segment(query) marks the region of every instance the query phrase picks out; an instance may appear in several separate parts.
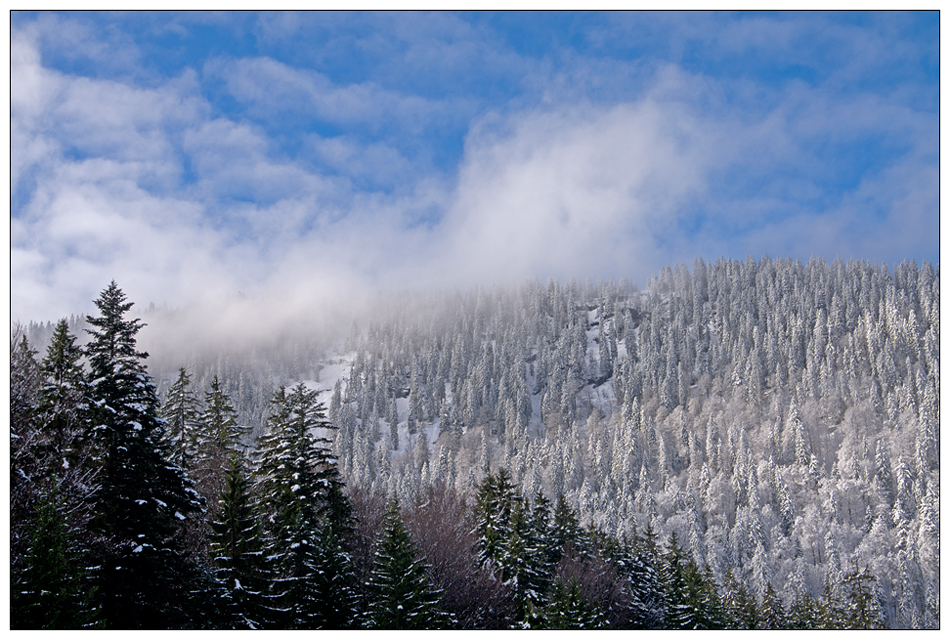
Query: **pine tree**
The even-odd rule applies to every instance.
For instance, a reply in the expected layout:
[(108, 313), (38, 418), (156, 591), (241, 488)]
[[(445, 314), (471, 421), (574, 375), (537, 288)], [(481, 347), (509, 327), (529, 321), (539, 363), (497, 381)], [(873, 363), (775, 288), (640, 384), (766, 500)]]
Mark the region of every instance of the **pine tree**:
[(662, 554), (661, 579), (667, 598), (667, 605), (665, 627), (672, 629), (693, 629), (696, 625), (696, 616), (690, 600), (689, 585), (687, 581), (687, 561), (682, 549), (679, 545), (675, 532), (670, 534), (666, 551)]
[(15, 326), (11, 338), (10, 400), (11, 418), (11, 436), (15, 439), (25, 436), (30, 427), (30, 423), (38, 407), (41, 384), (41, 375), (40, 366), (36, 359), (37, 352), (32, 348), (22, 327)]
[(548, 601), (543, 611), (543, 627), (537, 622), (537, 628), (556, 629), (604, 629), (609, 627), (608, 622), (598, 604), (584, 597), (580, 590), (580, 586), (575, 578), (571, 578), (566, 584), (558, 579), (554, 584)]
[(41, 449), (42, 433), (37, 415), (40, 400), (41, 378), (40, 366), (36, 359), (36, 352), (30, 345), (25, 334), (20, 327), (15, 327), (11, 339), (10, 398), (10, 471), (11, 551), (14, 560), (28, 534), (24, 523), (31, 517), (36, 499), (36, 484), (47, 472)]
[(546, 551), (542, 538), (545, 530), (537, 531), (535, 526), (541, 523), (533, 522), (527, 506), (522, 499), (514, 503), (510, 521), (510, 530), (507, 537), (503, 542), (501, 556), (498, 561), (502, 569), (503, 582), (512, 588), (514, 596), (521, 607), (527, 611), (540, 606), (548, 589), (551, 579), (552, 566), (547, 562)]
[(328, 509), (316, 537), (315, 565), (318, 569), (312, 580), (311, 607), (316, 613), (312, 620), (316, 627), (324, 629), (351, 629), (359, 625), (361, 595), (358, 591), (356, 573), (351, 551), (351, 542), (355, 534), (354, 519), (349, 499), (343, 494), (341, 486), (333, 485), (327, 497)]
[(844, 629), (847, 623), (847, 617), (846, 604), (840, 592), (840, 586), (830, 574), (825, 580), (822, 595), (819, 601), (819, 616), (818, 626), (822, 629)]
[[(284, 618), (277, 623), (284, 628), (314, 628), (325, 624), (328, 592), (322, 590), (330, 578), (320, 574), (334, 569), (326, 563), (337, 561), (326, 549), (327, 540), (335, 545), (341, 538), (327, 535), (326, 524), (347, 519), (345, 501), (335, 459), (330, 452), (331, 441), (314, 431), (335, 428), (326, 420), (324, 407), (317, 399), (317, 393), (300, 383), (288, 394), (284, 387), (279, 388), (272, 401), (273, 411), (268, 421), (268, 430), (259, 440), (257, 467), (255, 471), (255, 488), (258, 498), (258, 514), (265, 528), (268, 560), (276, 576), (273, 587), (280, 600)], [(332, 603), (342, 612), (350, 606), (348, 601)], [(333, 622), (338, 628), (345, 624)]]
[(723, 628), (724, 622), (721, 603), (717, 592), (715, 583), (710, 572), (700, 570), (694, 559), (690, 557), (686, 562), (683, 573), (686, 589), (686, 601), (693, 613), (693, 629), (716, 629)]
[(264, 544), (261, 529), (249, 490), (247, 472), (241, 456), (233, 456), (225, 478), (225, 489), (222, 493), (210, 524), (209, 541), (216, 569), (215, 576), (230, 592), (243, 627), (260, 628), (267, 626), (276, 616), (269, 590), (271, 577), (268, 573), (264, 555)]
[(184, 469), (192, 469), (196, 452), (199, 427), (199, 404), (197, 395), (191, 388), (191, 379), (185, 368), (181, 367), (177, 378), (168, 391), (166, 401), (161, 409), (161, 416), (166, 422), (166, 436), (170, 453), (170, 460)]
[(56, 324), (45, 359), (39, 364), (25, 337), (17, 338), (11, 360), (11, 579), (13, 583), (11, 621), (15, 628), (79, 628), (93, 624), (93, 606), (82, 593), (88, 547), (92, 539), (86, 530), (91, 513), (90, 497), (96, 488), (97, 469), (88, 460), (88, 447), (83, 436), (88, 426), (90, 394), (86, 377), (79, 363), (82, 354), (64, 320)]
[(475, 507), (475, 533), (477, 544), (479, 561), (483, 566), (494, 569), (502, 569), (501, 563), (507, 542), (511, 536), (511, 522), (512, 512), (520, 498), (515, 492), (506, 469), (500, 469), (497, 474), (488, 474), (478, 488)]
[(430, 585), (427, 567), (419, 557), (418, 550), (401, 520), (397, 502), (392, 500), (383, 527), (383, 532), (374, 554), (373, 566), (367, 585), (373, 598), (368, 611), (368, 627), (376, 629), (444, 629), (452, 625), (452, 618), (440, 609), (441, 593)]
[(62, 319), (56, 325), (51, 343), (41, 366), (42, 382), (38, 409), (46, 442), (53, 464), (62, 469), (81, 464), (84, 457), (82, 437), (88, 425), (90, 390), (85, 373), (80, 363), (83, 351), (75, 343), (76, 337), (70, 334), (66, 320)]
[(805, 591), (800, 591), (792, 602), (787, 613), (788, 621), (787, 628), (794, 629), (816, 629), (820, 627), (819, 610), (818, 602)]
[(191, 589), (196, 569), (189, 561), (178, 540), (183, 521), (201, 505), (182, 470), (169, 461), (163, 443), (163, 423), (157, 416), (158, 400), (155, 387), (143, 364), (148, 354), (136, 351), (136, 334), (144, 325), (138, 320), (123, 319), (132, 306), (113, 280), (95, 302), (101, 315), (87, 317), (91, 339), (85, 350), (89, 363), (93, 400), (92, 422), (97, 461), (102, 467), (99, 486), (93, 498), (96, 512), (92, 525), (108, 542), (99, 549), (96, 596), (108, 628), (174, 628), (204, 624), (202, 614), (191, 610)]
[(207, 504), (215, 504), (225, 488), (225, 478), (232, 458), (243, 455), (244, 446), (242, 441), (249, 431), (249, 427), (238, 424), (237, 413), (228, 396), (222, 389), (217, 374), (210, 381), (210, 390), (205, 393), (204, 410), (197, 415), (194, 424), (194, 456), (192, 462), (192, 474), (195, 480), (198, 493), (204, 498)]
[(726, 572), (724, 579), (722, 599), (726, 628), (731, 629), (754, 629), (758, 626), (759, 614), (756, 601), (749, 593), (745, 586), (736, 578), (731, 569)]
[(885, 628), (883, 613), (874, 590), (875, 579), (866, 567), (861, 573), (855, 571), (844, 577), (844, 587), (847, 600), (845, 619), (845, 628), (854, 629), (881, 629)]
[(551, 545), (556, 550), (551, 562), (556, 564), (563, 555), (576, 555), (581, 556), (587, 553), (589, 549), (589, 542), (579, 523), (576, 512), (568, 504), (563, 494), (559, 493), (554, 512), (551, 533)]
[(789, 625), (783, 605), (776, 594), (770, 582), (768, 582), (764, 591), (760, 605), (760, 613), (758, 629), (775, 630), (788, 628)]
[(92, 599), (93, 593), (86, 590), (82, 557), (74, 550), (65, 515), (61, 511), (62, 503), (53, 491), (42, 496), (35, 518), (32, 522), (29, 547), (20, 567), (14, 566), (11, 578), (10, 620), (12, 629), (86, 629), (101, 626)]
[(629, 577), (629, 591), (631, 598), (631, 622), (635, 628), (648, 629), (663, 628), (666, 606), (666, 598), (661, 580), (662, 572), (660, 568), (661, 560), (655, 534), (649, 525), (644, 535), (636, 534), (632, 544), (630, 565), (626, 573)]

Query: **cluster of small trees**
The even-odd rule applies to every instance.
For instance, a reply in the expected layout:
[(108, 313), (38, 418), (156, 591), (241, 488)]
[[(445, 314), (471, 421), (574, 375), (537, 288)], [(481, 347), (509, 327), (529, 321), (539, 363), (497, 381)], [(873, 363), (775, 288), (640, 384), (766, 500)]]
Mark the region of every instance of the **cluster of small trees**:
[(873, 591), (873, 578), (868, 572), (849, 572), (841, 585), (828, 585), (821, 597), (814, 599), (804, 595), (787, 609), (770, 586), (758, 598), (728, 571), (721, 585), (707, 566), (702, 567), (680, 544), (674, 531), (662, 545), (652, 529), (619, 539), (593, 526), (583, 527), (561, 494), (554, 507), (541, 491), (530, 501), (524, 498), (510, 482), (510, 475), (503, 469), (488, 475), (478, 487), (474, 513), (480, 563), (491, 568), (506, 587), (520, 615), (514, 625), (519, 628), (760, 629), (809, 629), (882, 628), (883, 619)]

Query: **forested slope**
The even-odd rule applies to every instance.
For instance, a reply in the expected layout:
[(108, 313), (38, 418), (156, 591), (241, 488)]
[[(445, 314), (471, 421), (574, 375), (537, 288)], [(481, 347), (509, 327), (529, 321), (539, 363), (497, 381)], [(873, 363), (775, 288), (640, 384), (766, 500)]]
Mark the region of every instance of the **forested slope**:
[(415, 499), (422, 486), (444, 479), (461, 491), (470, 490), (488, 469), (506, 468), (525, 496), (563, 494), (584, 521), (620, 537), (650, 528), (664, 539), (672, 531), (701, 566), (708, 565), (720, 583), (729, 569), (755, 593), (762, 594), (770, 583), (789, 604), (801, 590), (817, 597), (827, 581), (867, 567), (876, 578), (888, 621), (900, 625), (934, 624), (937, 609), (939, 277), (930, 265), (901, 264), (894, 270), (858, 262), (747, 260), (666, 268), (640, 292), (625, 283), (527, 283), (517, 291), (494, 289), (436, 297), (399, 297), (385, 315), (349, 339), (353, 367), (330, 402), (331, 418), (342, 428), (336, 444), (344, 474), (352, 483)]
[[(331, 540), (350, 540), (351, 575), (369, 576), (376, 531), (399, 539), (402, 520), (417, 541), (402, 553), (421, 553), (450, 617), (433, 617), (435, 626), (557, 626), (567, 619), (593, 626), (861, 626), (869, 620), (895, 627), (937, 627), (939, 618), (938, 530), (939, 526), (939, 272), (932, 266), (905, 262), (894, 269), (861, 262), (748, 259), (666, 267), (641, 290), (625, 282), (527, 282), (519, 287), (434, 293), (406, 292), (385, 297), (338, 342), (283, 340), (266, 349), (240, 348), (214, 355), (161, 353), (152, 369), (167, 420), (186, 380), (212, 400), (214, 392), (229, 398), (246, 433), (232, 435), (255, 474), (288, 400), (282, 384), (300, 394), (319, 390), (332, 430), (332, 456), (314, 465), (336, 467), (357, 519), (351, 532), (323, 530), (323, 516), (313, 515), (312, 527)], [(53, 327), (32, 324), (25, 333), (33, 345), (45, 345)], [(198, 483), (213, 505), (225, 478)], [(145, 316), (154, 325), (169, 317), (168, 311)], [(331, 492), (316, 500), (334, 506)], [(547, 564), (523, 563), (544, 556)]]

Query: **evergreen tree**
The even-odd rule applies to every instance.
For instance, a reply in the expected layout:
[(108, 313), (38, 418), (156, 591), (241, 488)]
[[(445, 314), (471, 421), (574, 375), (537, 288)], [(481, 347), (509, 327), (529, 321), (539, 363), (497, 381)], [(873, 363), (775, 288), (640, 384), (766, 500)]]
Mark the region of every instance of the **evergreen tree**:
[(82, 592), (88, 546), (92, 539), (86, 531), (91, 512), (90, 497), (95, 490), (97, 470), (88, 460), (88, 447), (83, 436), (88, 424), (90, 394), (85, 375), (79, 363), (81, 353), (64, 320), (56, 324), (46, 356), (40, 366), (25, 338), (19, 339), (11, 363), (11, 578), (13, 585), (11, 619), (14, 628), (79, 628), (93, 624), (93, 606)]
[(268, 625), (276, 616), (269, 590), (271, 577), (268, 573), (263, 551), (264, 545), (261, 529), (249, 491), (247, 473), (241, 456), (233, 456), (225, 478), (225, 490), (221, 495), (210, 526), (209, 541), (216, 569), (215, 576), (230, 592), (243, 626), (249, 628), (261, 628)]
[(497, 474), (488, 474), (478, 488), (475, 506), (475, 534), (477, 542), (479, 560), (482, 565), (494, 569), (502, 569), (501, 561), (505, 554), (506, 545), (512, 534), (511, 523), (512, 512), (520, 498), (515, 492), (506, 469), (500, 469)]
[(520, 606), (528, 612), (541, 605), (551, 580), (551, 566), (547, 561), (545, 545), (542, 539), (545, 530), (537, 531), (535, 525), (540, 523), (532, 522), (527, 506), (522, 499), (515, 502), (512, 512), (508, 536), (503, 542), (501, 556), (498, 561), (502, 569), (503, 582), (512, 588), (514, 596)]
[(76, 337), (70, 334), (66, 320), (62, 319), (56, 325), (52, 339), (40, 369), (42, 380), (39, 402), (39, 417), (52, 464), (61, 469), (84, 463), (85, 455), (82, 437), (88, 425), (90, 390), (85, 373), (80, 363), (83, 351), (75, 343)]
[[(265, 552), (276, 576), (274, 588), (280, 600), (283, 617), (278, 624), (284, 628), (316, 628), (326, 623), (327, 599), (332, 595), (323, 589), (328, 585), (337, 585), (336, 577), (321, 575), (336, 567), (337, 558), (331, 557), (338, 547), (329, 552), (320, 543), (336, 545), (341, 538), (328, 535), (326, 524), (347, 519), (344, 497), (335, 458), (330, 453), (330, 440), (314, 431), (335, 428), (326, 420), (324, 407), (317, 399), (317, 393), (300, 383), (288, 394), (283, 386), (274, 395), (272, 413), (268, 421), (268, 430), (259, 440), (255, 487), (258, 498), (258, 513), (264, 525), (266, 536)], [(344, 593), (344, 601), (331, 604), (339, 611), (349, 610), (349, 596)], [(335, 627), (345, 626), (344, 622), (333, 621)]]
[(316, 536), (315, 566), (319, 569), (312, 579), (312, 609), (317, 613), (312, 619), (316, 627), (324, 629), (348, 629), (358, 627), (360, 612), (360, 594), (357, 587), (357, 577), (350, 548), (355, 531), (351, 505), (340, 486), (333, 485), (328, 496), (328, 510)]
[(847, 623), (847, 614), (845, 602), (840, 592), (840, 586), (831, 576), (827, 576), (824, 583), (823, 592), (819, 604), (819, 616), (818, 626), (822, 629), (844, 629)]
[(199, 422), (205, 428), (199, 441), (199, 454), (209, 458), (220, 458), (222, 454), (229, 459), (234, 452), (243, 452), (246, 446), (244, 440), (251, 431), (249, 426), (240, 424), (237, 413), (228, 395), (222, 388), (217, 374), (210, 381), (210, 390), (205, 392), (205, 408), (200, 417)]
[(166, 422), (166, 436), (170, 453), (170, 460), (184, 469), (192, 469), (196, 453), (199, 424), (199, 406), (198, 397), (191, 387), (191, 379), (185, 368), (181, 367), (177, 378), (168, 391), (166, 401), (161, 409), (161, 416)]
[(440, 609), (441, 594), (430, 585), (427, 567), (419, 557), (418, 550), (401, 520), (397, 502), (392, 500), (383, 527), (382, 536), (375, 551), (372, 571), (367, 585), (373, 597), (368, 612), (368, 627), (376, 629), (447, 629), (452, 623), (451, 617)]
[(691, 603), (689, 584), (687, 580), (687, 561), (682, 549), (679, 545), (675, 532), (670, 534), (666, 551), (662, 554), (661, 573), (661, 579), (667, 598), (667, 605), (665, 627), (672, 629), (692, 629), (696, 627), (696, 615)]
[(735, 576), (730, 568), (726, 573), (724, 578), (722, 599), (726, 628), (733, 629), (753, 629), (758, 626), (759, 614), (756, 601), (749, 593), (745, 586)]
[(796, 595), (789, 608), (787, 615), (788, 621), (787, 628), (794, 629), (816, 629), (820, 627), (819, 610), (818, 602), (806, 592), (802, 591)]
[(588, 552), (589, 542), (584, 531), (580, 526), (575, 510), (569, 506), (564, 495), (559, 493), (553, 516), (553, 521), (551, 531), (551, 546), (555, 550), (551, 561), (556, 564), (563, 555), (583, 555)]
[(191, 472), (196, 484), (196, 489), (207, 504), (216, 504), (226, 487), (225, 477), (232, 459), (243, 454), (242, 438), (249, 432), (249, 428), (238, 424), (236, 412), (228, 396), (222, 389), (217, 374), (210, 381), (210, 390), (205, 393), (204, 411), (199, 412), (194, 422), (193, 457), (191, 464)]
[(724, 627), (724, 617), (722, 607), (715, 582), (710, 572), (700, 570), (697, 564), (693, 558), (688, 558), (684, 568), (684, 578), (686, 586), (686, 600), (693, 613), (693, 629), (719, 629)]
[(12, 629), (86, 629), (100, 626), (97, 612), (92, 602), (93, 593), (86, 590), (84, 569), (81, 556), (73, 549), (66, 518), (60, 509), (61, 503), (54, 493), (42, 495), (35, 519), (32, 523), (29, 546), (20, 570), (15, 565), (11, 582), (10, 619)]
[(32, 348), (22, 327), (16, 326), (11, 337), (11, 372), (10, 386), (11, 436), (15, 439), (24, 436), (30, 427), (39, 403), (39, 396), (41, 385), (41, 375), (40, 366), (36, 359), (37, 352)]
[(28, 537), (26, 523), (32, 516), (36, 499), (36, 484), (47, 472), (40, 445), (42, 436), (37, 417), (41, 384), (40, 366), (36, 359), (36, 351), (31, 347), (25, 334), (20, 327), (16, 327), (11, 338), (10, 403), (10, 472), (11, 550), (14, 560)]
[(93, 398), (92, 427), (97, 462), (101, 466), (100, 483), (94, 497), (96, 514), (91, 525), (107, 540), (100, 548), (96, 572), (97, 600), (108, 628), (171, 628), (201, 625), (205, 622), (200, 612), (192, 611), (191, 595), (196, 570), (182, 550), (179, 537), (184, 519), (199, 509), (200, 501), (180, 468), (169, 461), (163, 442), (163, 423), (157, 416), (158, 400), (154, 385), (143, 364), (148, 354), (136, 351), (136, 335), (143, 325), (138, 319), (127, 320), (123, 317), (133, 306), (113, 280), (95, 302), (101, 315), (87, 317), (91, 339), (85, 350), (89, 363)]
[[(572, 577), (566, 584), (558, 579), (554, 584), (547, 603), (543, 611), (543, 626), (538, 626), (533, 628), (560, 629), (604, 629), (609, 627), (608, 622), (598, 604), (584, 597), (581, 592), (579, 583)], [(536, 626), (542, 621), (535, 621)]]
[(783, 605), (777, 596), (770, 582), (766, 586), (760, 606), (760, 612), (758, 628), (762, 629), (771, 630), (783, 629), (788, 628), (789, 625)]
[(660, 568), (661, 560), (655, 534), (649, 525), (644, 535), (635, 535), (630, 553), (630, 563), (625, 573), (629, 576), (630, 607), (631, 621), (635, 628), (648, 629), (663, 628), (666, 608), (666, 600), (661, 578), (662, 572)]
[(845, 616), (845, 628), (856, 629), (881, 629), (885, 628), (883, 612), (874, 590), (875, 579), (867, 568), (861, 572), (855, 571), (844, 577), (844, 585), (847, 601)]

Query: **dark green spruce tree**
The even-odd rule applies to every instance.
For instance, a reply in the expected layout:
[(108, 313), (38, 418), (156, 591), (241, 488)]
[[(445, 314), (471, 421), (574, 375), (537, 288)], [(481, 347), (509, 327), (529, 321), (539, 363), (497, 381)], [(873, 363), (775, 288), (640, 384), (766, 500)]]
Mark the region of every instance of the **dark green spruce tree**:
[(575, 578), (571, 578), (566, 583), (559, 579), (553, 585), (550, 597), (544, 609), (544, 628), (551, 629), (573, 630), (588, 629), (603, 629), (608, 628), (608, 622), (598, 604), (584, 597), (579, 584)]
[(216, 374), (210, 382), (210, 390), (205, 392), (204, 407), (198, 418), (199, 428), (196, 435), (194, 475), (199, 493), (213, 504), (224, 489), (224, 478), (230, 463), (230, 459), (236, 454), (243, 453), (246, 445), (244, 439), (250, 431), (250, 427), (239, 423), (237, 413)]
[(200, 501), (180, 467), (170, 461), (164, 438), (164, 423), (159, 418), (156, 388), (144, 365), (148, 354), (136, 350), (136, 334), (144, 325), (137, 319), (124, 318), (132, 305), (113, 280), (95, 302), (100, 315), (87, 317), (91, 339), (85, 350), (89, 362), (92, 397), (91, 434), (94, 441), (96, 461), (101, 467), (94, 499), (95, 513), (91, 527), (102, 536), (95, 573), (96, 599), (108, 629), (153, 629), (197, 627), (207, 623), (205, 612), (193, 610), (193, 594), (197, 574), (178, 538), (185, 519), (200, 509)]
[(161, 417), (166, 421), (166, 436), (168, 443), (170, 460), (185, 469), (191, 469), (196, 453), (198, 432), (200, 428), (199, 421), (200, 406), (197, 394), (191, 387), (191, 379), (185, 368), (181, 367), (176, 380), (169, 389), (160, 413)]
[(57, 498), (54, 490), (42, 496), (36, 515), (32, 520), (28, 551), (23, 559), (21, 571), (13, 571), (11, 589), (11, 628), (26, 630), (53, 629), (61, 630), (94, 628), (101, 625), (93, 601), (94, 592), (88, 591), (81, 557), (76, 553), (66, 517), (62, 511), (63, 502)]
[[(258, 513), (265, 529), (265, 553), (274, 576), (273, 591), (279, 602), (281, 617), (273, 625), (285, 629), (345, 628), (354, 624), (357, 616), (355, 594), (340, 586), (355, 582), (355, 575), (345, 557), (328, 554), (322, 545), (343, 543), (348, 525), (326, 525), (348, 519), (348, 506), (335, 460), (330, 451), (331, 440), (316, 431), (336, 428), (327, 421), (324, 407), (317, 399), (317, 394), (300, 382), (289, 394), (283, 386), (275, 393), (266, 432), (259, 438), (254, 489), (257, 495)], [(342, 589), (332, 598), (325, 589), (327, 583)], [(331, 576), (326, 572), (335, 572), (341, 575)]]
[[(26, 591), (40, 597), (30, 603), (31, 609), (40, 615), (34, 618), (35, 628), (67, 629), (88, 627), (95, 624), (95, 611), (88, 594), (83, 594), (90, 537), (86, 533), (91, 515), (91, 496), (95, 490), (97, 471), (88, 461), (88, 446), (84, 436), (89, 424), (90, 388), (81, 364), (82, 352), (69, 332), (67, 321), (63, 319), (58, 322), (40, 369), (41, 378), (33, 444), (38, 474), (33, 486), (41, 491), (40, 508), (31, 519), (31, 549), (27, 565), (27, 581), (35, 584)], [(24, 591), (18, 587), (14, 594), (16, 603), (24, 603)], [(17, 607), (13, 606), (13, 624), (19, 624)]]
[(844, 586), (847, 602), (845, 628), (854, 629), (885, 629), (885, 621), (882, 609), (876, 596), (874, 586), (876, 580), (866, 567), (862, 572), (855, 570), (844, 577)]
[(382, 536), (375, 551), (372, 571), (368, 583), (372, 599), (368, 614), (368, 627), (375, 629), (445, 629), (452, 625), (452, 618), (440, 608), (441, 594), (430, 585), (428, 570), (401, 519), (397, 502), (392, 500), (384, 524)]
[(215, 568), (215, 577), (231, 594), (236, 616), (236, 626), (254, 629), (266, 627), (277, 617), (272, 597), (269, 593), (271, 576), (268, 572), (264, 554), (264, 542), (262, 532), (249, 490), (248, 473), (242, 457), (235, 454), (231, 460), (225, 478), (225, 489), (222, 493), (210, 524), (209, 542)]
[(661, 557), (661, 579), (667, 599), (665, 627), (669, 629), (692, 629), (696, 627), (696, 615), (691, 602), (689, 585), (687, 581), (687, 561), (683, 548), (679, 545), (675, 531), (669, 537), (666, 550)]
[(649, 524), (644, 534), (636, 534), (629, 549), (625, 573), (629, 576), (630, 616), (632, 627), (642, 629), (658, 629), (663, 627), (666, 608), (666, 598), (661, 580), (661, 561), (657, 537)]

